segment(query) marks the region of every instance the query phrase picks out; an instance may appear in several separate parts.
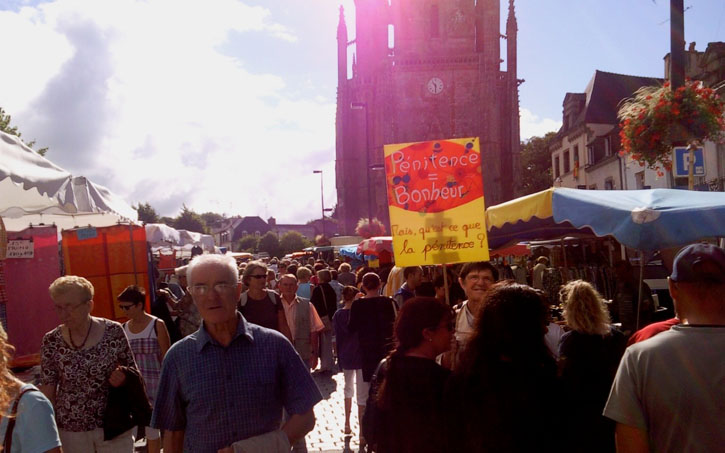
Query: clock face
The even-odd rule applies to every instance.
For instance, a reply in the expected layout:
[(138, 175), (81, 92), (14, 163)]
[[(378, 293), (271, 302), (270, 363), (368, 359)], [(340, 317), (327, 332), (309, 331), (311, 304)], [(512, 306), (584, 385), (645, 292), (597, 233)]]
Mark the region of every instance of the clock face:
[(434, 77), (427, 82), (427, 87), (428, 91), (432, 94), (440, 94), (443, 90), (444, 87), (443, 82), (440, 78)]

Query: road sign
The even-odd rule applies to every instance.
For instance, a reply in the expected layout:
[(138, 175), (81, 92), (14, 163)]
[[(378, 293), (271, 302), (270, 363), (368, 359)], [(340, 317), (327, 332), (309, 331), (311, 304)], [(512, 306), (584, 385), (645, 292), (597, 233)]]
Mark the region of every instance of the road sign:
[[(673, 170), (673, 175), (676, 177), (687, 177), (689, 174), (689, 150), (685, 147), (674, 147)], [(694, 152), (695, 161), (694, 172), (694, 176), (705, 176), (705, 169), (703, 148), (697, 148)]]

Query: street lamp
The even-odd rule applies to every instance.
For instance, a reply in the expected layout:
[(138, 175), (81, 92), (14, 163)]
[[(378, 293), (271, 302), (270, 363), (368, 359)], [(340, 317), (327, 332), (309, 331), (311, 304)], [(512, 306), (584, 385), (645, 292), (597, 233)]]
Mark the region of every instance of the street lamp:
[(368, 110), (366, 102), (352, 102), (349, 107), (353, 110), (364, 110), (365, 114), (365, 135), (366, 139), (365, 152), (365, 170), (368, 205), (367, 210), (368, 224), (371, 225), (372, 217), (372, 208), (371, 204), (372, 202), (370, 176), (370, 159), (369, 154), (370, 150), (369, 137), (369, 133)]
[(321, 219), (322, 225), (322, 236), (324, 237), (326, 236), (325, 231), (325, 222), (324, 224), (325, 216), (324, 198), (323, 183), (323, 171), (321, 170), (313, 170), (313, 174), (320, 174), (321, 192), (321, 211), (322, 215)]

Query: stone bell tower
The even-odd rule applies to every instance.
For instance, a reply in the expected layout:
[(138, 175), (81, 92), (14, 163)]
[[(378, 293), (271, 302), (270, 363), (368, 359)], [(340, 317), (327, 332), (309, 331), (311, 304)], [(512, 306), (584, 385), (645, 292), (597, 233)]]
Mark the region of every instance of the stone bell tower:
[[(350, 41), (342, 7), (338, 27), (338, 82), (336, 128), (336, 171), (339, 212), (342, 232), (351, 233), (359, 218), (376, 217), (389, 224), (384, 171), (376, 169), (383, 163), (383, 146), (387, 144), (475, 136), (480, 137), (486, 205), (493, 205), (513, 198), (515, 171), (520, 144), (518, 85), (516, 70), (516, 41), (517, 27), (513, 0), (509, 0), (506, 36), (500, 33), (500, 0), (356, 0), (355, 38)], [(501, 39), (506, 39), (506, 70), (501, 69)], [(348, 74), (348, 48), (352, 48), (352, 73)]]

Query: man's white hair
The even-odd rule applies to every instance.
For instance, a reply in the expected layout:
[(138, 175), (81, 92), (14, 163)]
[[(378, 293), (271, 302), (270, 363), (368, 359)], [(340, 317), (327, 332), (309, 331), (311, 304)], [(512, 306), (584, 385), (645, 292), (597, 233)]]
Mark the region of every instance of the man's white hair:
[(217, 264), (228, 268), (230, 276), (236, 281), (238, 278), (238, 271), (235, 259), (231, 256), (216, 254), (206, 254), (202, 255), (197, 255), (189, 264), (186, 270), (187, 281), (190, 287), (193, 283), (193, 277), (192, 277), (194, 269), (204, 264)]

